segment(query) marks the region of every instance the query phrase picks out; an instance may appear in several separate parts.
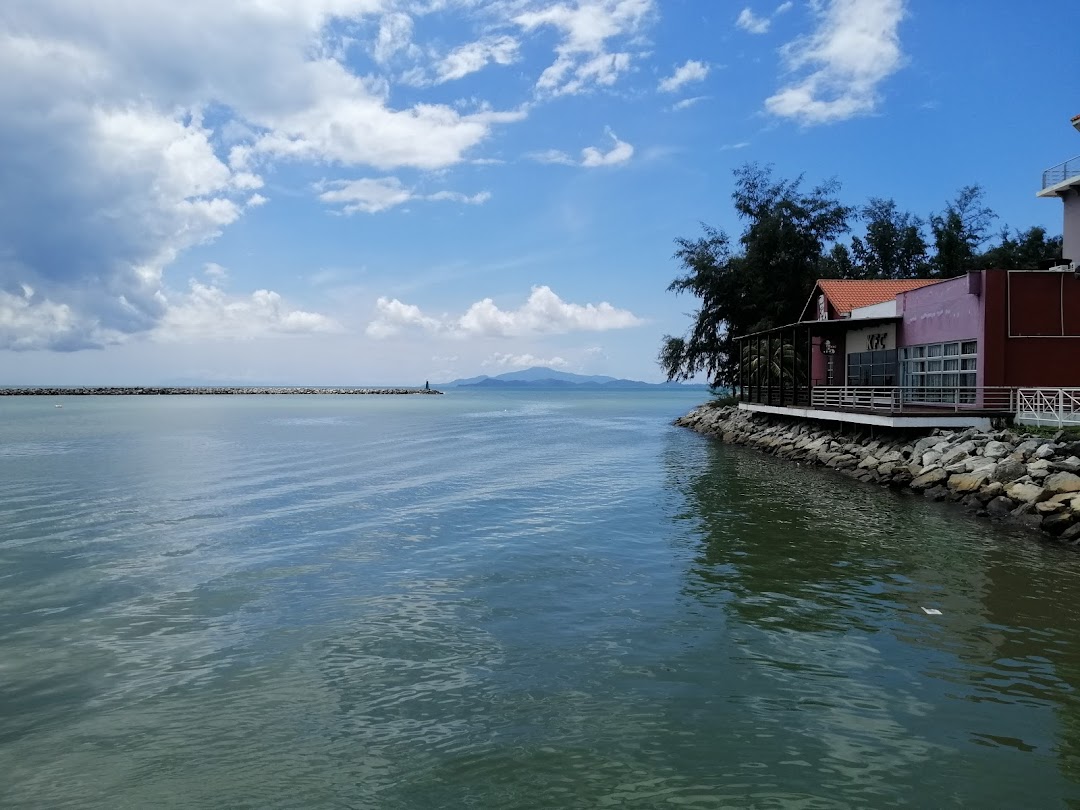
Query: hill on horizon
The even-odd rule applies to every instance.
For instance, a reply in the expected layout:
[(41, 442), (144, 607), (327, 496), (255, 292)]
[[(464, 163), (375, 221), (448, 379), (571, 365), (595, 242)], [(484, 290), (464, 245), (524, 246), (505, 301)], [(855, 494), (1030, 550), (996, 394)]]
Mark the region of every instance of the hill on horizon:
[(444, 383), (432, 384), (437, 388), (476, 387), (495, 388), (548, 387), (571, 388), (577, 386), (592, 388), (650, 387), (679, 388), (708, 388), (702, 384), (662, 383), (650, 383), (641, 381), (616, 378), (604, 375), (584, 375), (561, 371), (544, 367), (533, 367), (519, 371), (508, 372), (494, 376), (484, 375), (458, 379)]

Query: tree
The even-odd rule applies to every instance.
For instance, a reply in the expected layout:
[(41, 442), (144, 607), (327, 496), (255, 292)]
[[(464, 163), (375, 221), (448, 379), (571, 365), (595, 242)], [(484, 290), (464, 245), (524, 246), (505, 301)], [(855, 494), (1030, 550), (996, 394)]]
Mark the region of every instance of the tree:
[(702, 301), (690, 330), (684, 337), (665, 336), (657, 359), (669, 380), (689, 379), (704, 371), (713, 385), (731, 385), (737, 377), (738, 362), (733, 337), (797, 321), (810, 291), (825, 265), (825, 248), (846, 231), (852, 210), (834, 199), (840, 185), (833, 180), (804, 192), (801, 177), (791, 180), (774, 180), (771, 168), (751, 163), (734, 171), (736, 182), (732, 197), (737, 214), (747, 224), (739, 240), (740, 251), (733, 253), (728, 236), (722, 231), (703, 225), (705, 235), (695, 240), (679, 238), (675, 255), (687, 272), (669, 284), (669, 291), (692, 294)]
[(999, 234), (1000, 242), (981, 255), (978, 260), (978, 267), (988, 269), (1025, 270), (1037, 269), (1040, 262), (1049, 259), (1060, 259), (1062, 254), (1062, 236), (1047, 238), (1046, 229), (1037, 226), (1015, 233), (1015, 237), (1010, 237), (1010, 230), (1006, 225)]
[(930, 223), (935, 249), (935, 255), (931, 263), (933, 276), (943, 278), (954, 277), (977, 268), (980, 248), (987, 240), (992, 222), (998, 217), (991, 209), (983, 205), (983, 190), (977, 184), (962, 188), (955, 199), (947, 204), (944, 212), (931, 214)]
[(829, 253), (823, 257), (821, 278), (845, 279), (858, 278), (862, 277), (852, 258), (851, 252), (845, 244), (839, 242), (834, 244)]
[(861, 278), (876, 279), (895, 279), (920, 278), (928, 276), (930, 267), (927, 255), (927, 245), (922, 235), (923, 222), (917, 217), (907, 212), (900, 212), (892, 199), (872, 198), (860, 209), (860, 216), (866, 223), (865, 237), (853, 237), (851, 252)]

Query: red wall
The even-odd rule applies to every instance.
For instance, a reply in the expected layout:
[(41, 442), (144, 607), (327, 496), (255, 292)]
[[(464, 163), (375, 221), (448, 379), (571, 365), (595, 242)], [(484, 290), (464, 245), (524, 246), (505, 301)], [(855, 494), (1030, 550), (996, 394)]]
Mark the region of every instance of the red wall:
[(1080, 281), (1070, 273), (1052, 272), (1008, 272), (997, 270), (984, 273), (984, 294), (986, 298), (985, 347), (986, 369), (983, 384), (1031, 387), (1080, 387)]

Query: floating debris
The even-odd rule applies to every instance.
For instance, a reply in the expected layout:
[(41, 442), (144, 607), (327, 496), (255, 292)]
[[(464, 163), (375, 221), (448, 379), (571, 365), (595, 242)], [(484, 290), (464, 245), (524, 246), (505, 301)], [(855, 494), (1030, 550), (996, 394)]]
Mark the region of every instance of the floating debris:
[(942, 615), (942, 611), (935, 608), (922, 607), (921, 609), (928, 615)]

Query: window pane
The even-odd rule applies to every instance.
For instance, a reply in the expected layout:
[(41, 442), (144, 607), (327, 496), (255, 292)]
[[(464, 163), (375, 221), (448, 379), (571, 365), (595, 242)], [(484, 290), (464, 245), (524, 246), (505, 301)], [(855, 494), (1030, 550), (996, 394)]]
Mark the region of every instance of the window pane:
[(960, 343), (948, 343), (944, 345), (944, 354), (947, 356), (956, 356), (960, 354)]
[(940, 387), (942, 383), (941, 382), (941, 374), (928, 374), (926, 377), (926, 385), (930, 387)]
[(913, 362), (912, 367), (914, 372), (919, 373), (925, 373), (926, 369), (926, 361), (924, 360)]
[(900, 358), (906, 360), (909, 356), (909, 348), (900, 348)]
[(955, 387), (959, 385), (958, 374), (953, 373), (951, 374), (942, 374), (943, 385), (947, 387)]
[(962, 386), (971, 387), (976, 387), (976, 375), (973, 373), (961, 373), (960, 376)]
[(965, 370), (976, 370), (977, 366), (977, 360), (974, 358), (968, 358), (961, 361), (961, 368)]
[(919, 358), (925, 357), (926, 347), (924, 346), (921, 346), (912, 348), (912, 356)]
[(927, 360), (927, 371), (932, 372), (942, 371), (942, 360)]
[(962, 354), (977, 354), (977, 341), (967, 341), (962, 343)]
[(943, 348), (942, 344), (935, 344), (927, 347), (927, 356), (932, 357), (938, 357), (942, 356)]
[(945, 359), (943, 367), (945, 371), (955, 371), (959, 369), (959, 365), (960, 363), (959, 359), (954, 358), (952, 359)]

